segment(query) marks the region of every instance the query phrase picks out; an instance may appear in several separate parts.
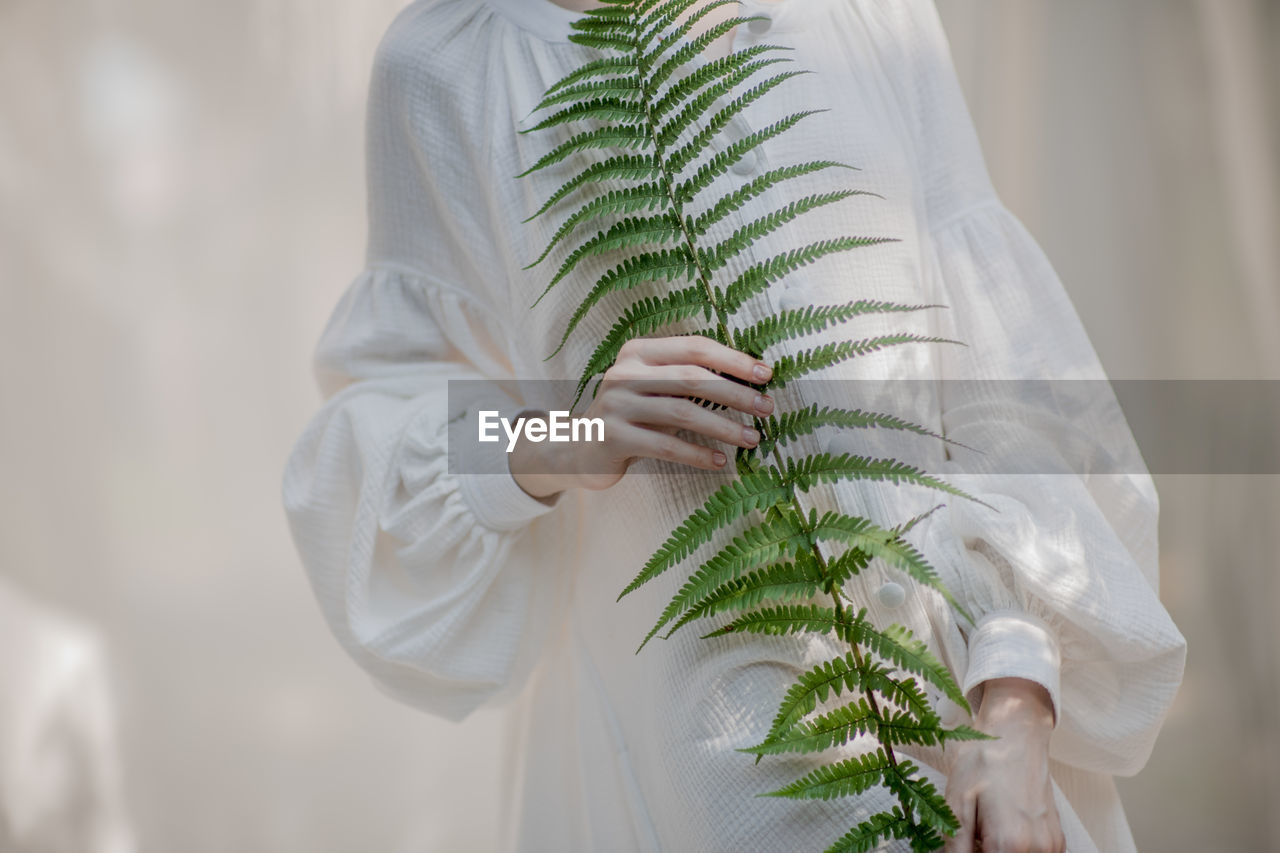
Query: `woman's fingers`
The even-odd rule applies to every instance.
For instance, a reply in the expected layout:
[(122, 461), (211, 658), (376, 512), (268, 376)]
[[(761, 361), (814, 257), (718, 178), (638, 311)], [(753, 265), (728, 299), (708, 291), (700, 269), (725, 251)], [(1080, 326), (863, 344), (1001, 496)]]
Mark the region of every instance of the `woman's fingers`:
[(685, 398), (641, 395), (630, 395), (622, 415), (630, 422), (654, 427), (664, 430), (682, 430), (695, 433), (733, 445), (745, 448), (755, 447), (759, 442), (759, 433), (753, 428), (709, 410)]
[(697, 365), (712, 371), (755, 384), (767, 382), (772, 375), (772, 368), (765, 362), (706, 337), (699, 335), (673, 337), (636, 339), (628, 343), (636, 357), (650, 365)]
[(644, 457), (682, 464), (705, 470), (719, 470), (728, 463), (728, 456), (722, 451), (689, 442), (665, 432), (627, 424), (621, 427), (617, 435), (618, 447), (630, 457)]
[(701, 366), (686, 364), (657, 365), (640, 365), (629, 371), (624, 382), (626, 389), (638, 395), (652, 397), (667, 396), (707, 400), (755, 417), (765, 417), (774, 411), (773, 399), (750, 387), (720, 376)]

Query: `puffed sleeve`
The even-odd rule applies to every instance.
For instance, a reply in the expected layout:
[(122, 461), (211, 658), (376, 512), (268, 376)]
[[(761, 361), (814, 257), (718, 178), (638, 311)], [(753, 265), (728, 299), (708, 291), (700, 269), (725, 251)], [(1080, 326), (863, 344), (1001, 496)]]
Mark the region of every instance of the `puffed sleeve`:
[[(476, 445), (493, 451), (463, 460), (448, 440), (450, 424), (472, 408), (492, 409), (513, 420), (524, 407), (512, 379), (526, 372), (511, 324), (492, 294), (503, 282), (501, 267), (458, 240), (457, 216), (484, 214), (458, 207), (478, 194), (465, 192), (467, 147), (458, 144), (448, 102), (447, 70), (428, 65), (435, 55), (404, 15), (383, 41), (375, 66), (369, 106), (370, 261), (335, 307), (314, 353), (314, 373), (325, 401), (297, 438), (284, 470), (282, 496), (293, 539), (326, 621), (341, 645), (384, 691), (407, 703), (454, 720), (517, 691), (533, 667), (545, 632), (561, 605), (563, 560), (554, 559), (568, 521), (558, 499), (537, 500), (523, 491), (508, 472), (505, 443)], [(458, 393), (458, 380), (476, 380), (466, 386), (481, 393)]]
[(1143, 767), (1182, 677), (1186, 644), (1158, 597), (1157, 493), (1097, 357), (1067, 293), (1043, 252), (993, 191), (932, 0), (914, 0), (896, 5), (907, 18), (903, 49), (927, 221), (922, 240), (925, 283), (950, 310), (938, 313), (943, 333), (968, 345), (939, 348), (938, 373), (944, 435), (982, 453), (951, 446), (941, 473), (995, 509), (956, 499), (928, 519), (924, 549), (976, 623), (960, 623), (969, 654), (961, 685), (976, 708), (985, 680), (1013, 676), (1041, 683), (1053, 700), (1056, 727), (1050, 751), (1054, 759), (1092, 771), (1129, 776)]

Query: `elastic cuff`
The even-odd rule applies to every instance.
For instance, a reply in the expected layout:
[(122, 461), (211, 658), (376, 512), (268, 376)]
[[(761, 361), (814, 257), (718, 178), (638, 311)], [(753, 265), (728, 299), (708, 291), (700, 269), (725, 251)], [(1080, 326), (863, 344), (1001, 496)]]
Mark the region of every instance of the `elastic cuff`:
[(1015, 677), (1027, 679), (1043, 686), (1049, 694), (1053, 709), (1055, 729), (1060, 718), (1060, 654), (1057, 642), (1046, 622), (1030, 613), (1016, 610), (992, 611), (981, 617), (968, 642), (969, 662), (962, 689), (975, 715), (981, 702), (983, 682), (996, 678)]
[[(541, 499), (526, 493), (515, 480), (509, 469), (509, 454), (505, 452), (505, 441), (484, 445), (477, 459), (471, 460), (468, 470), (458, 474), (460, 492), (481, 524), (499, 531), (514, 530), (549, 512), (557, 505), (561, 493)], [(509, 402), (498, 405), (499, 416), (514, 422), (524, 413), (533, 411), (526, 406)]]

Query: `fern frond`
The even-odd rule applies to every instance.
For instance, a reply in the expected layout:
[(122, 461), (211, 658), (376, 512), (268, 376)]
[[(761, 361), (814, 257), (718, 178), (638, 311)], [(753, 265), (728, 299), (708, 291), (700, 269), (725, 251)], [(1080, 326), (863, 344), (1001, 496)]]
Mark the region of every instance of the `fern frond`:
[[(703, 506), (690, 515), (647, 562), (643, 569), (619, 597), (624, 596), (665, 571), (711, 539), (717, 530), (743, 517), (753, 510), (764, 509), (791, 498), (798, 492), (806, 492), (819, 483), (831, 483), (844, 479), (919, 485), (964, 498), (970, 495), (907, 464), (890, 459), (879, 459), (848, 454), (834, 455), (823, 453), (796, 460), (785, 460), (784, 464), (745, 474), (723, 485), (707, 499)], [(898, 539), (898, 534), (876, 528), (888, 540)], [(849, 535), (862, 535), (862, 530), (850, 530)], [(891, 544), (881, 543), (878, 548), (890, 548)], [(825, 517), (819, 524), (829, 524)]]
[[(610, 191), (589, 201), (581, 207), (562, 224), (538, 258), (525, 268), (528, 269), (542, 262), (560, 242), (582, 223), (605, 216), (620, 214), (629, 214), (669, 207), (670, 198), (660, 184), (647, 183), (631, 187)], [(543, 296), (552, 289), (550, 284), (543, 290)], [(535, 307), (541, 297), (533, 303)]]
[(792, 355), (782, 356), (774, 365), (774, 371), (771, 383), (774, 387), (782, 387), (796, 379), (854, 358), (874, 353), (889, 347), (915, 343), (933, 343), (960, 344), (960, 342), (944, 338), (903, 333), (880, 336), (854, 341), (843, 341), (830, 343)]
[(902, 669), (922, 677), (940, 689), (954, 702), (966, 711), (970, 711), (967, 701), (947, 668), (928, 650), (927, 646), (902, 625), (892, 625), (883, 630), (879, 630), (863, 619), (862, 614), (850, 624), (850, 633), (853, 641), (870, 648), (876, 655)]
[(657, 101), (652, 110), (655, 120), (661, 120), (672, 110), (678, 107), (711, 82), (722, 77), (725, 73), (734, 71), (746, 65), (756, 57), (773, 51), (790, 50), (781, 46), (768, 44), (759, 44), (736, 51), (726, 56), (715, 59), (671, 84), (663, 95)]
[[(819, 333), (862, 314), (923, 310), (934, 306), (865, 301), (776, 312), (743, 329), (730, 324), (746, 303), (786, 275), (834, 253), (892, 242), (884, 237), (847, 237), (820, 241), (747, 266), (723, 291), (715, 276), (754, 244), (812, 210), (870, 191), (836, 187), (798, 199), (743, 225), (715, 246), (705, 239), (721, 223), (782, 183), (845, 165), (830, 159), (775, 168), (709, 201), (701, 197), (733, 164), (817, 111), (796, 112), (715, 151), (716, 136), (750, 105), (803, 71), (768, 70), (788, 58), (770, 54), (787, 48), (762, 44), (688, 67), (700, 53), (731, 30), (765, 16), (729, 17), (688, 38), (711, 12), (739, 0), (607, 0), (572, 24), (571, 42), (617, 54), (588, 62), (550, 87), (534, 112), (546, 110), (525, 133), (567, 127), (569, 135), (521, 176), (600, 150), (611, 153), (571, 175), (529, 219), (537, 218), (594, 183), (631, 183), (585, 200), (559, 228), (530, 268), (539, 264), (578, 227), (600, 220), (595, 232), (566, 253), (537, 301), (595, 257), (622, 256), (581, 295), (552, 358), (586, 317), (605, 297), (644, 287), (653, 288), (627, 306), (592, 352), (579, 378), (575, 407), (592, 377), (610, 368), (626, 342), (686, 322), (679, 334), (706, 336), (759, 357), (780, 343)], [(714, 492), (656, 551), (619, 598), (687, 559), (730, 525), (741, 529), (685, 578), (640, 647), (669, 626), (667, 637), (691, 621), (730, 613), (733, 620), (712, 634), (832, 634), (852, 647), (848, 654), (805, 672), (786, 694), (764, 744), (741, 751), (757, 755), (818, 752), (870, 733), (881, 742), (878, 752), (823, 767), (765, 796), (817, 800), (859, 795), (878, 783), (897, 795), (898, 807), (869, 817), (830, 847), (828, 853), (865, 853), (889, 838), (909, 839), (914, 850), (936, 850), (955, 818), (913, 764), (895, 758), (893, 746), (987, 737), (967, 726), (945, 731), (917, 679), (935, 684), (964, 707), (956, 682), (924, 644), (899, 625), (880, 630), (845, 606), (844, 585), (876, 559), (939, 591), (971, 622), (904, 534), (936, 508), (891, 529), (837, 512), (802, 511), (797, 498), (819, 484), (853, 480), (915, 485), (983, 503), (914, 467), (891, 459), (824, 453), (785, 460), (777, 450), (823, 427), (896, 429), (947, 440), (920, 425), (890, 415), (814, 406), (754, 422), (764, 435), (755, 450), (739, 452), (737, 477)], [(899, 334), (817, 346), (777, 360), (767, 390), (864, 354), (907, 343), (956, 343), (945, 339)], [(848, 705), (814, 716), (821, 701), (857, 692)], [(824, 542), (839, 546), (829, 559), (819, 546)], [(814, 601), (820, 594), (834, 599), (832, 608)]]
[(849, 517), (832, 511), (815, 523), (812, 529), (814, 541), (838, 541), (881, 559), (890, 565), (903, 571), (919, 583), (935, 589), (971, 623), (973, 618), (952, 596), (942, 583), (936, 572), (916, 549), (896, 533), (879, 527), (867, 519)]
[[(705, 235), (710, 228), (734, 212), (741, 210), (746, 203), (784, 181), (832, 168), (850, 168), (843, 164), (833, 161), (818, 161), (799, 165), (777, 168), (763, 174), (722, 197), (708, 210), (689, 222), (689, 230), (696, 238)], [(848, 195), (877, 195), (871, 192), (850, 190)]]
[(718, 629), (703, 636), (704, 638), (717, 637), (732, 633), (746, 633), (779, 636), (798, 633), (837, 633), (847, 623), (834, 609), (815, 605), (782, 605), (749, 612)]
[(861, 794), (881, 781), (890, 764), (884, 751), (879, 749), (873, 753), (848, 759), (833, 765), (821, 767), (804, 777), (775, 791), (760, 795), (764, 796), (811, 800), (828, 800)]
[(572, 122), (589, 119), (614, 122), (624, 125), (643, 125), (647, 120), (647, 115), (643, 107), (636, 99), (616, 96), (603, 96), (592, 100), (575, 103), (555, 113), (533, 126), (519, 130), (521, 134), (531, 133)]
[(566, 103), (585, 102), (604, 97), (612, 97), (632, 102), (639, 103), (642, 95), (638, 79), (632, 76), (606, 78), (587, 82), (568, 87), (552, 95), (547, 96), (532, 110), (530, 114)]
[(760, 353), (780, 342), (823, 331), (830, 326), (843, 323), (855, 317), (869, 314), (914, 311), (937, 306), (914, 305), (910, 306), (864, 300), (844, 304), (820, 306), (813, 305), (801, 308), (782, 311), (764, 318), (748, 328), (734, 333), (735, 345), (745, 352)]
[[(691, 39), (685, 39), (699, 20), (713, 10), (736, 2), (736, 0), (717, 0), (703, 7), (686, 21), (681, 27), (669, 33), (656, 45), (642, 56), (639, 61), (640, 72), (646, 76), (647, 84), (651, 91), (656, 91), (678, 70), (705, 51), (707, 47), (744, 21), (757, 19), (759, 15), (750, 19), (734, 17), (716, 24)], [(667, 54), (674, 46), (676, 51)], [(660, 60), (662, 64), (653, 69)]]
[(610, 50), (622, 52), (634, 51), (637, 42), (634, 35), (626, 32), (605, 30), (600, 32), (578, 32), (568, 36), (569, 41), (576, 44), (601, 50)]
[(721, 304), (726, 311), (733, 313), (740, 309), (746, 300), (765, 291), (769, 286), (791, 273), (835, 253), (897, 241), (889, 238), (863, 237), (842, 237), (833, 239), (818, 241), (759, 262), (745, 269), (724, 291)]
[(767, 741), (752, 747), (742, 748), (737, 751), (760, 755), (792, 753), (812, 753), (843, 745), (861, 734), (876, 734), (878, 721), (876, 712), (870, 707), (866, 699), (859, 699), (854, 702), (819, 716), (810, 721), (798, 723), (777, 740)]
[[(805, 118), (826, 111), (824, 110), (808, 110), (786, 116), (782, 119), (749, 134), (730, 144), (723, 150), (715, 154), (696, 170), (693, 175), (678, 185), (675, 190), (675, 195), (683, 201), (692, 201), (696, 195), (706, 189), (716, 177), (722, 175), (734, 164), (751, 151), (793, 127)], [(848, 168), (856, 171), (856, 167), (846, 166)]]
[(678, 221), (667, 213), (651, 217), (629, 217), (615, 223), (606, 230), (600, 232), (577, 248), (566, 258), (548, 286), (553, 286), (561, 281), (585, 258), (601, 255), (629, 247), (659, 245), (680, 240), (684, 236)]
[[(761, 441), (755, 450), (762, 456), (771, 455), (776, 447), (782, 447), (824, 427), (880, 429), (905, 431), (946, 441), (948, 440), (922, 426), (892, 415), (855, 409), (849, 410), (812, 404), (806, 408), (771, 416), (762, 422), (760, 431), (762, 435)], [(738, 342), (738, 348), (747, 352), (757, 353), (761, 351), (744, 346), (741, 337)]]
[(959, 821), (936, 788), (929, 780), (918, 775), (919, 771), (917, 766), (909, 760), (903, 760), (898, 763), (893, 771), (885, 773), (885, 782), (893, 792), (912, 805), (914, 813), (930, 827), (940, 832), (952, 834), (959, 828)]
[(697, 264), (683, 245), (674, 249), (648, 252), (630, 257), (601, 277), (573, 313), (558, 345), (548, 358), (554, 357), (565, 345), (573, 331), (595, 305), (608, 294), (633, 288), (645, 283), (678, 280), (692, 280), (697, 273)]
[(733, 610), (745, 610), (767, 601), (792, 601), (809, 598), (816, 594), (825, 581), (812, 558), (805, 560), (801, 551), (795, 562), (778, 564), (755, 572), (751, 572), (720, 587), (692, 606), (671, 628), (663, 637), (668, 638), (690, 622)]
[(570, 138), (539, 159), (533, 166), (515, 177), (523, 177), (565, 160), (573, 154), (594, 149), (604, 149), (616, 147), (630, 149), (645, 149), (652, 146), (652, 140), (643, 127), (623, 125), (621, 126), (608, 126), (580, 133)]
[(750, 246), (755, 241), (775, 231), (802, 215), (815, 209), (864, 193), (854, 190), (840, 190), (810, 196), (794, 201), (743, 226), (723, 241), (701, 252), (702, 265), (709, 271), (719, 270), (727, 265), (728, 261)]
[[(655, 135), (662, 147), (671, 146), (690, 128), (696, 124), (711, 106), (757, 72), (771, 65), (793, 61), (785, 56), (754, 61), (729, 70), (707, 88), (696, 95), (676, 113), (658, 126)], [(790, 72), (774, 78), (777, 82), (802, 72)]]
[[(699, 567), (687, 580), (667, 605), (658, 621), (642, 642), (640, 649), (664, 627), (717, 588), (736, 578), (744, 572), (790, 556), (810, 546), (810, 535), (792, 514), (780, 514), (743, 531), (728, 544)], [(630, 588), (634, 588), (645, 582), (637, 579)]]
[(871, 853), (884, 841), (892, 839), (907, 839), (911, 833), (912, 823), (899, 807), (895, 807), (891, 812), (878, 813), (851, 830), (823, 853)]
[[(661, 176), (661, 170), (653, 155), (620, 155), (593, 164), (556, 190), (537, 212), (524, 220), (526, 223), (540, 216), (578, 188), (589, 183), (617, 180), (651, 180)], [(528, 270), (538, 262), (524, 267)]]
[(547, 95), (561, 92), (569, 87), (582, 81), (635, 72), (639, 68), (635, 58), (630, 53), (599, 58), (580, 66), (563, 77), (547, 89)]
[(766, 742), (778, 739), (816, 708), (818, 702), (826, 701), (829, 695), (840, 696), (844, 691), (852, 692), (860, 688), (864, 680), (863, 673), (851, 651), (843, 657), (821, 663), (801, 675), (786, 693), (765, 738)]
[(674, 175), (681, 173), (687, 166), (695, 161), (711, 144), (716, 135), (737, 115), (786, 80), (810, 72), (802, 71), (794, 71), (777, 75), (749, 88), (711, 117), (703, 128), (687, 143), (669, 153), (668, 160), (668, 171)]

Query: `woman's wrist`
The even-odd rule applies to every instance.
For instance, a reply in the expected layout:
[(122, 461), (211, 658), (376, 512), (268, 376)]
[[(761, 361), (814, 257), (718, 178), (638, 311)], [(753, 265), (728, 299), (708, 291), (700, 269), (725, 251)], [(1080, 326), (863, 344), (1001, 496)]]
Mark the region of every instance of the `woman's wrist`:
[(1016, 733), (1047, 740), (1055, 725), (1054, 708), (1048, 691), (1039, 683), (1023, 678), (1010, 677), (993, 679), (983, 682), (982, 700), (974, 721), (979, 728), (990, 733), (1009, 734)]
[(562, 446), (547, 442), (534, 443), (521, 436), (508, 456), (508, 468), (517, 485), (529, 495), (538, 499), (549, 498), (574, 486), (574, 479), (566, 470), (566, 461), (560, 452)]

